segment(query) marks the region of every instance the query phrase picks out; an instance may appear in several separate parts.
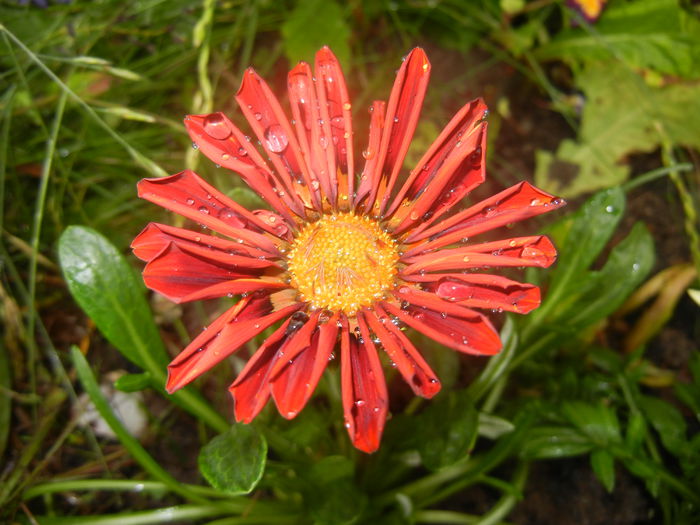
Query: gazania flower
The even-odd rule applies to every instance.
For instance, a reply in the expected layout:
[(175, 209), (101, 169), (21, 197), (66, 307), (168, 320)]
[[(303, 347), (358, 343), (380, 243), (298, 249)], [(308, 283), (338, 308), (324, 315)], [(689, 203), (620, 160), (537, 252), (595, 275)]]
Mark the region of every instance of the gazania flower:
[(249, 423), (272, 397), (283, 418), (294, 418), (306, 404), (329, 361), (339, 353), (345, 425), (356, 448), (370, 453), (378, 447), (387, 415), (388, 397), (380, 356), (381, 349), (417, 395), (430, 398), (440, 390), (439, 380), (404, 331), (407, 326), (452, 349), (469, 354), (493, 355), (502, 347), (492, 323), (475, 309), (496, 309), (527, 314), (541, 302), (538, 288), (489, 273), (486, 268), (534, 266), (547, 267), (555, 261), (556, 251), (546, 236), (530, 236), (490, 242), (471, 240), (486, 231), (555, 209), (564, 203), (524, 182), (460, 211), (452, 211), (462, 198), (484, 181), (487, 106), (479, 99), (467, 103), (449, 123), (413, 170), (405, 174), (402, 165), (417, 123), (431, 68), (424, 51), (415, 48), (404, 60), (387, 103), (379, 101), (372, 103), (369, 136), (361, 169), (356, 169), (350, 99), (339, 63), (327, 47), (316, 54), (313, 73), (310, 64), (300, 63), (287, 76), (291, 122), (265, 82), (251, 69), (246, 71), (236, 99), (269, 163), (249, 138), (222, 113), (186, 116), (185, 124), (196, 147), (214, 162), (235, 172), (268, 203), (270, 209), (249, 211), (212, 187), (191, 171), (139, 182), (139, 196), (200, 224), (221, 236), (152, 223), (133, 241), (134, 254), (147, 262), (143, 275), (147, 286), (177, 302), (238, 296), (239, 300), (200, 334), (169, 364), (168, 392), (178, 390), (241, 348), (244, 343), (275, 324), (282, 322), (262, 344), (230, 387), (236, 420)]

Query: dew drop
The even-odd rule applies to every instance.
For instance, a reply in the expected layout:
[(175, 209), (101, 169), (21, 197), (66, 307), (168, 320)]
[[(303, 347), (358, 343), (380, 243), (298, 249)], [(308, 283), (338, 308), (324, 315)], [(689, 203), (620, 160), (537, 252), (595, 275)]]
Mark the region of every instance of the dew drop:
[(204, 214), (209, 214), (209, 209), (205, 206), (200, 206), (198, 209), (198, 211)]
[(226, 140), (231, 134), (231, 130), (225, 121), (224, 116), (220, 113), (212, 113), (214, 114), (207, 115), (204, 120), (203, 127), (204, 131), (211, 137), (218, 140)]
[(258, 112), (257, 111), (254, 115), (255, 120), (260, 121), (262, 118), (262, 114)]
[(199, 145), (195, 142), (192, 142), (192, 147), (194, 150), (198, 150), (199, 149)]
[(612, 205), (608, 205), (605, 209), (606, 212), (608, 213), (612, 213), (616, 210), (615, 209)]
[(187, 204), (189, 205), (193, 205), (195, 203), (194, 199), (190, 198), (189, 197), (186, 201)]
[(373, 158), (375, 154), (372, 150), (368, 148), (362, 151), (362, 155), (364, 159), (369, 160)]
[(269, 150), (275, 153), (282, 153), (287, 147), (289, 143), (289, 140), (281, 126), (274, 124), (265, 130), (264, 134), (267, 146)]

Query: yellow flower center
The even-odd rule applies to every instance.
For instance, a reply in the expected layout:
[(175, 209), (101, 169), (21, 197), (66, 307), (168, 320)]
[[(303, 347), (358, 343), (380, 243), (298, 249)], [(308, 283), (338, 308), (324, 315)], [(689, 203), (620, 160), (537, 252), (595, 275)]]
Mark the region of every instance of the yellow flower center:
[(354, 314), (359, 308), (370, 305), (383, 297), (386, 291), (393, 288), (399, 255), (396, 243), (390, 235), (381, 229), (378, 223), (371, 218), (350, 213), (338, 213), (333, 215), (326, 215), (316, 222), (306, 225), (293, 242), (288, 257), (288, 269), (291, 276), (291, 285), (298, 290), (301, 300), (310, 302), (312, 307), (336, 311), (341, 310), (348, 314)]

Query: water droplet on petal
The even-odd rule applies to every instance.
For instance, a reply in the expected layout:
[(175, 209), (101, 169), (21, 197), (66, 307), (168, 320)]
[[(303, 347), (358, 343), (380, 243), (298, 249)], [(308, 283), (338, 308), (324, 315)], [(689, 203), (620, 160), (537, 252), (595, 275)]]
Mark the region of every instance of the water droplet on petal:
[(260, 121), (262, 118), (262, 114), (258, 112), (257, 111), (254, 115), (255, 120)]
[(346, 110), (350, 110), (351, 108), (351, 104), (348, 102), (347, 102), (343, 104), (343, 109)]
[(204, 214), (209, 214), (209, 209), (205, 206), (200, 206), (198, 209), (198, 211)]
[(188, 198), (187, 197), (186, 202), (189, 205), (193, 205), (195, 202), (196, 201), (192, 198)]
[(369, 148), (362, 151), (362, 155), (364, 159), (369, 160), (373, 158), (374, 156), (374, 151), (373, 151)]
[(281, 126), (274, 124), (266, 129), (264, 134), (267, 146), (269, 150), (275, 153), (282, 153), (287, 147), (290, 141)]
[(225, 140), (233, 133), (225, 121), (224, 116), (220, 113), (212, 113), (214, 114), (207, 115), (204, 120), (203, 127), (204, 131), (211, 137), (218, 140)]

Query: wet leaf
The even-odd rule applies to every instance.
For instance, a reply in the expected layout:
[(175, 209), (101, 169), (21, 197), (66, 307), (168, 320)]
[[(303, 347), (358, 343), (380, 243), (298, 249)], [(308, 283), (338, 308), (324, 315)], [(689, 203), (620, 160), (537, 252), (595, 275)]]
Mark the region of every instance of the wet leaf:
[(431, 470), (436, 470), (453, 464), (468, 455), (472, 448), (477, 435), (478, 425), (478, 414), (472, 403), (471, 396), (465, 391), (444, 392), (419, 416), (417, 424), (418, 432), (416, 436), (416, 443), (424, 465)]
[(103, 236), (93, 229), (81, 226), (70, 226), (60, 237), (58, 248), (59, 259), (69, 290), (80, 306), (95, 323), (104, 336), (130, 361), (143, 368), (149, 368), (147, 362), (155, 363), (155, 367), (164, 369), (168, 359), (144, 293), (144, 287), (119, 251)]
[(267, 452), (267, 444), (263, 435), (254, 426), (243, 424), (236, 424), (226, 432), (217, 436), (201, 449), (198, 460), (199, 468), (202, 474), (211, 485), (219, 490), (232, 494), (246, 494), (252, 491), (261, 479), (265, 468)]
[(581, 455), (590, 451), (594, 446), (587, 437), (577, 430), (569, 427), (551, 425), (553, 426), (542, 426), (531, 429), (528, 433), (520, 448), (520, 457), (527, 459), (552, 459), (575, 456)]
[(617, 309), (632, 292), (646, 277), (652, 269), (655, 258), (654, 246), (651, 236), (643, 224), (637, 223), (628, 236), (613, 249), (608, 260), (600, 271), (591, 273), (585, 282), (581, 283), (582, 294), (577, 297), (576, 302), (567, 314), (567, 322), (571, 326), (589, 326), (606, 317)]

